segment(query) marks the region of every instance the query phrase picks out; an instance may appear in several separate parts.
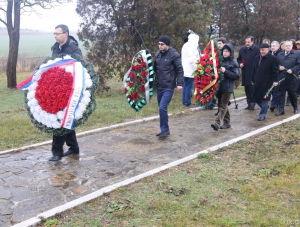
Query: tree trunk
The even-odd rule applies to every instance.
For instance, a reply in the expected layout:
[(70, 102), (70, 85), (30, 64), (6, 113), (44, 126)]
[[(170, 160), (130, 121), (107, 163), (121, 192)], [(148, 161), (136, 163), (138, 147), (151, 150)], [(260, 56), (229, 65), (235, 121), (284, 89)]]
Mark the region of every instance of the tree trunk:
[[(8, 57), (6, 73), (7, 79), (7, 87), (10, 88), (15, 88), (17, 84), (16, 75), (16, 71), (18, 55), (19, 46), (20, 32), (20, 0), (15, 0), (13, 1), (8, 1), (7, 10), (7, 29), (9, 37), (9, 53)], [(12, 20), (13, 15), (14, 16), (14, 20)]]

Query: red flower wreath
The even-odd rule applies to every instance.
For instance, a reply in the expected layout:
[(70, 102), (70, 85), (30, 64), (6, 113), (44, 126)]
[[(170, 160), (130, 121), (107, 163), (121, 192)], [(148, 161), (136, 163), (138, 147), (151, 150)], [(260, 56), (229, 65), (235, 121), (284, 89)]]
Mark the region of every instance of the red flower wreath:
[[(148, 70), (146, 62), (145, 63), (142, 57), (143, 56), (139, 56), (134, 63), (131, 68), (131, 71), (129, 75), (129, 80), (127, 80), (127, 85), (128, 85), (130, 89), (124, 88), (124, 93), (127, 94), (130, 101), (140, 102), (141, 100), (140, 99), (144, 97), (145, 89), (146, 78), (148, 74)], [(140, 84), (136, 87), (135, 84)]]
[[(196, 96), (197, 104), (201, 106), (205, 106), (211, 103), (216, 93), (218, 86), (219, 82), (222, 80), (223, 76), (220, 70), (221, 65), (220, 64), (219, 50), (216, 44), (216, 40), (211, 40), (206, 47), (203, 52), (200, 58), (197, 62), (197, 69), (194, 73), (195, 90)], [(211, 48), (213, 44), (214, 48)], [(215, 65), (213, 64), (215, 60)], [(215, 74), (215, 69), (217, 74)]]
[(73, 78), (71, 72), (65, 72), (64, 68), (55, 67), (51, 68), (42, 74), (40, 80), (38, 81), (38, 85), (36, 89), (35, 97), (43, 110), (47, 112), (55, 115), (58, 111), (62, 110), (67, 106), (70, 94), (72, 90)]

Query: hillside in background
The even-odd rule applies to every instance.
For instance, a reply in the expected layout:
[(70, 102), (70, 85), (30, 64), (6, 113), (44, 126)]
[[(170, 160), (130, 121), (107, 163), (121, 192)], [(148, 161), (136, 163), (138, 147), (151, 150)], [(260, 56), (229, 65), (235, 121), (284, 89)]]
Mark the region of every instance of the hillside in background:
[[(55, 41), (54, 37), (52, 32), (46, 32), (35, 30), (25, 29), (21, 29), (20, 31), (21, 33), (20, 38), (19, 51), (19, 55), (24, 56), (24, 55), (29, 56), (50, 56), (51, 54), (51, 46), (54, 45)], [(0, 40), (1, 38), (0, 47), (0, 57), (4, 57), (8, 56), (9, 44), (9, 39), (6, 28), (0, 27)], [(86, 54), (86, 51), (82, 45), (82, 42), (79, 41), (76, 32), (70, 32), (70, 35), (74, 36), (78, 41), (83, 54)]]

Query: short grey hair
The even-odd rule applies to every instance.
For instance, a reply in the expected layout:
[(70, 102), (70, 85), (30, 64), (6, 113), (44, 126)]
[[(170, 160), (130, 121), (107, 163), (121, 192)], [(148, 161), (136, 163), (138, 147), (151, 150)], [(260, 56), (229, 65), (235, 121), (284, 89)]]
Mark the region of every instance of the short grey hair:
[(293, 46), (293, 42), (291, 40), (287, 40), (283, 42), (286, 43), (284, 44), (289, 43)]
[(278, 41), (273, 41), (272, 40), (271, 45), (274, 44), (277, 46), (281, 46), (280, 45)]

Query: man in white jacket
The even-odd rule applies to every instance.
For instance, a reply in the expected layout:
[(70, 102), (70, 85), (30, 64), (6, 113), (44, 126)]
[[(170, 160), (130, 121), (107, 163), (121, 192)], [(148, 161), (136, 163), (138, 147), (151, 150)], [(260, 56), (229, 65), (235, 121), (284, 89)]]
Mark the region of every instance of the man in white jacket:
[(192, 76), (192, 75), (196, 69), (196, 63), (198, 59), (199, 61), (200, 55), (200, 49), (198, 44), (199, 40), (199, 36), (193, 32), (191, 30), (188, 36), (188, 42), (185, 43), (182, 48), (181, 53), (182, 64), (184, 73), (184, 79), (182, 97), (182, 102), (185, 107), (189, 107), (193, 106), (191, 102), (192, 90), (194, 86), (194, 76)]

